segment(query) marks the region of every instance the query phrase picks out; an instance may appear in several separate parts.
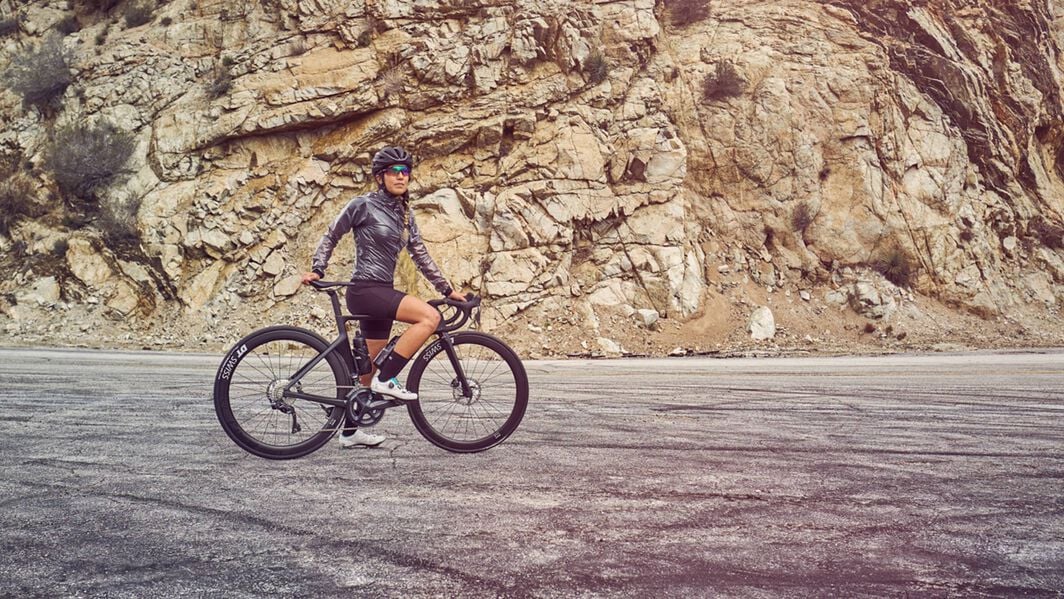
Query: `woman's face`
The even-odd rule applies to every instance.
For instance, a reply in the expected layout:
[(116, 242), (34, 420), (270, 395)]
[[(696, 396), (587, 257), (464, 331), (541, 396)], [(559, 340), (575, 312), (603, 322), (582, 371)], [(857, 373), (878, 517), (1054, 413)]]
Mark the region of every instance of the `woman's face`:
[(410, 168), (404, 165), (391, 165), (386, 169), (383, 175), (385, 190), (392, 195), (402, 195), (407, 192), (411, 173)]

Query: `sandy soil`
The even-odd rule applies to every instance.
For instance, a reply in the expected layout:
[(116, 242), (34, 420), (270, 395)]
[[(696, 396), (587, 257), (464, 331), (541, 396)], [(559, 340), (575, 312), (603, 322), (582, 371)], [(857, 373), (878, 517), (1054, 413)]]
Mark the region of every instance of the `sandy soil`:
[[(947, 307), (932, 299), (898, 290), (897, 308), (886, 320), (861, 316), (851, 305), (829, 301), (830, 285), (768, 290), (749, 281), (718, 282), (703, 297), (703, 310), (687, 319), (663, 317), (649, 328), (619, 308), (605, 307), (595, 310), (596, 322), (574, 313), (550, 314), (534, 306), (504, 322), (489, 323), (483, 329), (506, 340), (527, 358), (706, 355), (731, 356), (815, 354), (852, 354), (1064, 346), (1064, 330), (1057, 308), (1035, 301), (1019, 302), (1006, 314), (987, 319)], [(234, 306), (224, 311), (210, 309), (190, 314), (177, 305), (166, 307), (156, 321), (120, 317), (103, 306), (61, 303), (48, 307), (0, 302), (0, 345), (170, 350), (221, 353), (243, 335), (268, 324), (288, 324), (310, 328), (329, 338), (335, 333), (327, 298), (305, 294), (296, 301), (276, 304)], [(778, 332), (771, 340), (753, 341), (747, 329), (750, 315), (759, 305), (771, 308)]]

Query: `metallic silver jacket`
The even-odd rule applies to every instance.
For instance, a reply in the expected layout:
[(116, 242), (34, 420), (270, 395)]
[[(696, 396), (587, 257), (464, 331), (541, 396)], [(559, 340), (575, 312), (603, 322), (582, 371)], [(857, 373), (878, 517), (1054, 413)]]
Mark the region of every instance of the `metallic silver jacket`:
[(323, 275), (336, 245), (345, 233), (350, 231), (354, 234), (356, 249), (356, 262), (352, 275), (352, 280), (368, 280), (390, 284), (394, 284), (394, 274), (400, 250), (405, 245), (411, 257), (421, 272), (440, 294), (447, 294), (451, 287), (429, 254), (414, 220), (413, 210), (408, 208), (408, 224), (406, 235), (402, 234), (402, 205), (400, 199), (378, 190), (351, 200), (324, 234), (312, 258), (312, 270)]

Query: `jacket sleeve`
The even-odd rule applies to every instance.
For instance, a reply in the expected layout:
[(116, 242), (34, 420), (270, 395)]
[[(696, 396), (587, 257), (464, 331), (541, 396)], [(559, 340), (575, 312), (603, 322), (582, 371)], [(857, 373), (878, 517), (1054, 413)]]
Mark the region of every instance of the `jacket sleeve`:
[(408, 209), (408, 220), (409, 238), (407, 244), (408, 253), (420, 271), (441, 295), (448, 295), (453, 289), (429, 254), (414, 219), (413, 209)]
[(343, 236), (361, 223), (365, 219), (366, 203), (364, 197), (358, 197), (349, 202), (323, 235), (315, 252), (312, 257), (312, 271), (323, 277), (334, 248)]

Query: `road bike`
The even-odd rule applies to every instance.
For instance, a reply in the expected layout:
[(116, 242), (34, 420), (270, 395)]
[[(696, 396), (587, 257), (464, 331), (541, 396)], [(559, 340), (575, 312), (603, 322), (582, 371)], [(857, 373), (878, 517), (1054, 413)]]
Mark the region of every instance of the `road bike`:
[(389, 408), (405, 406), (416, 429), (431, 443), (452, 452), (467, 453), (483, 451), (502, 443), (515, 431), (524, 416), (528, 398), (527, 374), (517, 354), (499, 338), (479, 331), (457, 331), (469, 322), (479, 326), (480, 298), (469, 295), (464, 302), (446, 298), (427, 302), (442, 313), (435, 339), (423, 347), (411, 362), (405, 387), (419, 395), (416, 401), (393, 400), (358, 384), (360, 375), (368, 374), (391, 351), (398, 337), (394, 337), (371, 363), (362, 331), (349, 336), (346, 323), (370, 316), (363, 314), (342, 314), (338, 290), (353, 283), (314, 280), (312, 288), (329, 294), (339, 335), (331, 342), (307, 329), (288, 326), (272, 326), (255, 331), (237, 342), (220, 364), (215, 379), (213, 397), (216, 414), (224, 431), (239, 447), (256, 456), (271, 459), (301, 458), (324, 446), (343, 425), (345, 416), (359, 427), (374, 427)]

